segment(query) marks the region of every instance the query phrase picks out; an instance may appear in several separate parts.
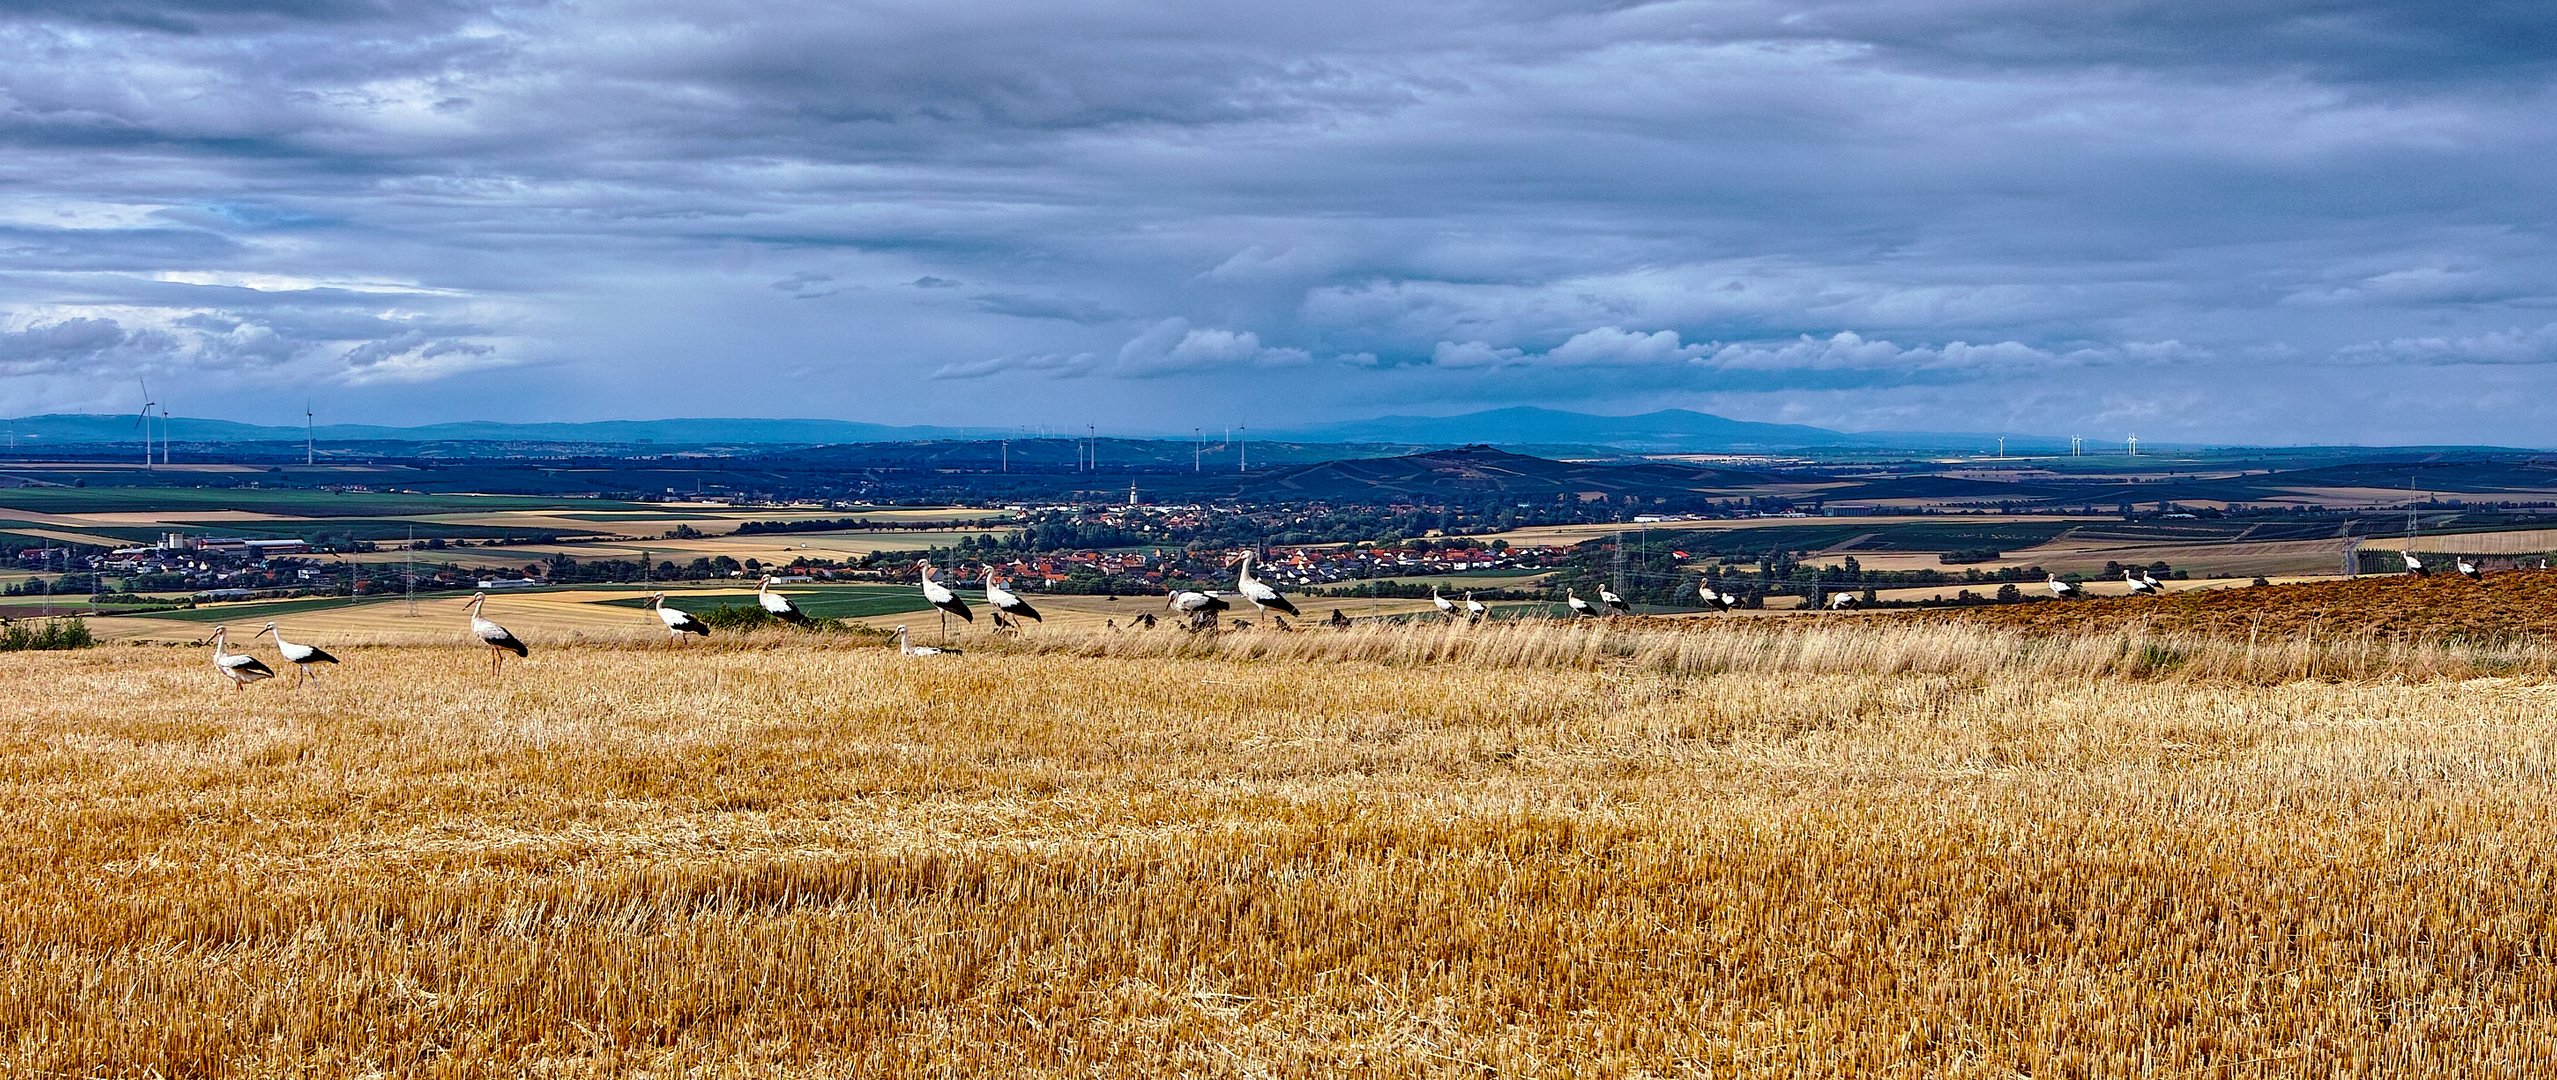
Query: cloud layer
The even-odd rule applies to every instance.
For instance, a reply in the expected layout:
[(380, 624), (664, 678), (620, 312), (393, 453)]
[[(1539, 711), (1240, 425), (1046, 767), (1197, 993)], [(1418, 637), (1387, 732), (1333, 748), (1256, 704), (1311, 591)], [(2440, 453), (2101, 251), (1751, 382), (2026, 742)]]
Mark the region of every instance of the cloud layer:
[(2537, 4), (1910, 2), (1384, 5), (866, 3), (826, 11), (715, 0), (500, 4), (457, 0), (102, 0), (11, 5), (0, 29), (0, 412), (127, 408), (142, 377), (178, 411), (277, 420), (312, 396), (343, 421), (811, 413), (884, 421), (1177, 429), (1526, 403), (1626, 412), (1676, 405), (1835, 426), (2085, 431), (2140, 424), (2143, 438), (2548, 442), (2539, 408), (2557, 388), (2557, 258), (2544, 165), (2557, 149), (2557, 23)]

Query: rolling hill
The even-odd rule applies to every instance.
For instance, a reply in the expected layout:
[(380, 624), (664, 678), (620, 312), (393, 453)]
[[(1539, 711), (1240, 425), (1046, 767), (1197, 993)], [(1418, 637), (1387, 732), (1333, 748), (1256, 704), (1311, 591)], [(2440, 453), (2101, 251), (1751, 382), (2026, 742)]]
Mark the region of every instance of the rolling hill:
[(1300, 499), (1363, 502), (1495, 496), (1537, 499), (1595, 494), (1669, 497), (1749, 494), (1796, 486), (1774, 475), (1757, 471), (1663, 463), (1612, 465), (1559, 461), (1508, 452), (1482, 444), (1399, 456), (1328, 461), (1258, 474), (1238, 493), (1242, 498), (1268, 500)]
[[(978, 429), (887, 425), (826, 419), (685, 418), (677, 419), (544, 423), (470, 421), (413, 426), (338, 424), (320, 425), (311, 434), (322, 443), (437, 442), (555, 443), (614, 446), (673, 445), (833, 444), (961, 438), (982, 433)], [(133, 415), (48, 414), (6, 420), (21, 447), (140, 443), (141, 435)], [(207, 418), (173, 417), (166, 420), (166, 436), (181, 444), (272, 442), (300, 444), (306, 432), (299, 426), (259, 425)]]
[(1583, 445), (1658, 452), (1744, 451), (1871, 444), (1873, 439), (1816, 427), (1743, 421), (1678, 408), (1630, 416), (1603, 416), (1533, 407), (1514, 407), (1443, 417), (1401, 415), (1315, 426), (1274, 433), (1279, 437), (1316, 441), (1426, 444)]

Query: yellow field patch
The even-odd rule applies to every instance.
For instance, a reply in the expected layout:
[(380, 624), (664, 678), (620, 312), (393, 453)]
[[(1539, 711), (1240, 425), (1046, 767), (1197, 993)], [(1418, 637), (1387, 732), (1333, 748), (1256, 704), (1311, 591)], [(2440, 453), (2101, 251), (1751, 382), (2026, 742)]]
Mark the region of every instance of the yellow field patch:
[(926, 658), (839, 637), (544, 648), (494, 674), (466, 648), (352, 650), (318, 687), (227, 687), (197, 649), (121, 647), (16, 656), (0, 668), (10, 915), (0, 922), (0, 1072), (13, 1076), (1291, 1077), (1362, 1076), (2527, 1076), (2547, 1073), (2547, 776), (2557, 768), (2549, 649), (1997, 632), (1859, 620), (1735, 619), (1713, 627), (1616, 624), (1260, 634), (1071, 634)]

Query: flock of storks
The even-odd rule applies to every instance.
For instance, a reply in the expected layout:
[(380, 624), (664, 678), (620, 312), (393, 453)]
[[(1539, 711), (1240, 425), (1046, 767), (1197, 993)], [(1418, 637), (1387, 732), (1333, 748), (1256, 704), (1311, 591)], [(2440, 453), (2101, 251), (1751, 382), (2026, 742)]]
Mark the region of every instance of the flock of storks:
[[(1238, 586), (1233, 592), (1176, 590), (1167, 600), (1169, 610), (1188, 619), (1193, 628), (1212, 627), (1221, 613), (1233, 607), (1227, 597), (1238, 596), (1286, 627), (1282, 616), (1301, 614), (1289, 599), (1253, 574), (1249, 552), (1238, 559)], [(501, 672), (504, 658), (529, 656), (529, 646), (512, 632), (484, 615), (488, 594), (479, 591), (467, 601), (471, 636), (490, 649), (491, 673)], [(230, 652), (226, 626), (214, 626), (211, 636), (213, 666), (237, 688), (275, 676), (276, 670), (252, 654)], [(996, 629), (1016, 632), (1021, 621), (1044, 621), (1036, 607), (1000, 582), (990, 566), (981, 580)], [(946, 638), (950, 616), (973, 622), (976, 614), (968, 602), (936, 577), (930, 562), (919, 560), (921, 593), (929, 605), (940, 613)], [(274, 636), (281, 659), (296, 668), (295, 683), (318, 680), (317, 665), (339, 663), (337, 658), (319, 647), (287, 641), (272, 620), (258, 634)], [(712, 627), (693, 614), (667, 605), (663, 591), (646, 597), (647, 606), (674, 637), (709, 636)], [(759, 607), (773, 619), (804, 627), (812, 621), (788, 597), (772, 591), (774, 576), (765, 575), (755, 595)], [(933, 657), (958, 650), (911, 644), (907, 626), (897, 625), (892, 634), (901, 655)], [(1153, 627), (1157, 620), (1149, 612), (1130, 621), (1132, 626)], [(1349, 619), (1335, 608), (1330, 624), (1348, 626)], [(1468, 604), (1478, 616), (1483, 608), (1468, 597)]]
[[(1284, 617), (1302, 615), (1288, 598), (1254, 575), (1248, 550), (1230, 564), (1239, 567), (1233, 592), (1175, 590), (1165, 605), (1193, 630), (1212, 629), (1238, 596), (1269, 618), (1278, 630), (1290, 629)], [(506, 655), (527, 656), (530, 648), (512, 632), (483, 615), (488, 594), (481, 591), (468, 600), (470, 633), (490, 650), (491, 673), (500, 671)], [(998, 580), (994, 568), (987, 567), (982, 578), (985, 600), (998, 631), (1016, 631), (1021, 620), (1044, 621), (1035, 607)], [(251, 654), (229, 652), (226, 627), (216, 626), (212, 631), (213, 665), (238, 688), (275, 675), (275, 670)], [(338, 664), (338, 658), (317, 646), (289, 641), (271, 620), (255, 636), (273, 636), (280, 658), (295, 667), (297, 684), (318, 679), (317, 666)], [(950, 616), (973, 622), (976, 614), (966, 600), (936, 578), (930, 562), (919, 560), (921, 595), (940, 614), (946, 641)], [(674, 637), (708, 636), (712, 629), (695, 615), (667, 605), (665, 592), (649, 595), (647, 605)], [(1595, 605), (1567, 587), (1565, 605), (1575, 617), (1593, 618), (1632, 612), (1629, 603), (1603, 585)], [(765, 575), (755, 596), (761, 609), (776, 620), (805, 627), (811, 620), (786, 597), (770, 590), (775, 577)], [(1433, 586), (1430, 598), (1441, 616), (1475, 622), (1487, 617), (1489, 609), (1468, 591), (1451, 600)], [(2147, 570), (2124, 570), (2123, 577), (2133, 595), (2162, 595), (2166, 586)], [(907, 626), (897, 625), (892, 636), (902, 656), (936, 656), (958, 650), (911, 644)], [(1728, 612), (1741, 604), (1736, 596), (1701, 583), (1697, 589), (1707, 608)], [(2087, 595), (2082, 586), (2049, 574), (2046, 587), (2062, 600)], [(1862, 606), (1857, 593), (1841, 591), (1824, 605), (1833, 611)], [(2421, 577), (2429, 571), (2412, 553), (2402, 553), (2408, 573)], [(2479, 580), (2482, 568), (2461, 556), (2456, 564), (2460, 574)], [(1130, 620), (1130, 627), (1153, 628), (1158, 619), (1146, 612)], [(1350, 620), (1335, 608), (1326, 623), (1346, 627)]]

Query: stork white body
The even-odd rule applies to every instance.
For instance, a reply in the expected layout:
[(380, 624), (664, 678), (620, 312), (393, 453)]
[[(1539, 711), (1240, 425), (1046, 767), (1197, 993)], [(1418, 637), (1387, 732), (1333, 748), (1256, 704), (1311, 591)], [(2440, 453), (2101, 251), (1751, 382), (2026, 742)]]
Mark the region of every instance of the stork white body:
[(1595, 617), (1599, 614), (1595, 607), (1585, 600), (1576, 596), (1576, 590), (1567, 587), (1566, 606), (1574, 616), (1583, 617)]
[(801, 613), (787, 597), (770, 591), (775, 577), (766, 574), (761, 580), (757, 596), (758, 603), (765, 612), (775, 618), (794, 625), (805, 625), (809, 622), (808, 617)]
[(2076, 585), (2060, 579), (2055, 575), (2046, 575), (2046, 585), (2055, 596), (2065, 599), (2079, 594), (2080, 590)]
[(1600, 600), (1610, 612), (1619, 614), (1630, 613), (1630, 608), (1628, 603), (1610, 589), (1602, 586), (1600, 590)]
[(1020, 618), (1043, 622), (1043, 618), (1033, 606), (997, 582), (994, 570), (990, 566), (985, 570), (983, 581), (988, 602), (999, 617)]
[(2151, 591), (2162, 594), (2165, 590), (2161, 581), (2153, 576), (2150, 571), (2142, 569), (2140, 581), (2147, 586)]
[(305, 680), (317, 681), (316, 664), (338, 664), (337, 658), (316, 646), (291, 642), (283, 638), (275, 622), (269, 621), (264, 624), (259, 634), (272, 636), (282, 658), (295, 666), (297, 671), (296, 686)]
[(673, 638), (679, 640), (688, 635), (709, 636), (710, 628), (691, 614), (665, 605), (665, 593), (659, 592), (652, 595), (649, 599), (650, 606)]
[(1726, 612), (1733, 610), (1738, 602), (1736, 597), (1728, 593), (1717, 593), (1708, 586), (1700, 582), (1698, 588), (1705, 605), (1716, 610)]
[(2415, 576), (2422, 577), (2428, 575), (2428, 571), (2422, 562), (2411, 552), (2401, 551), (2401, 556), (2407, 572)]
[(2472, 580), (2482, 580), (2482, 569), (2477, 565), (2471, 562), (2463, 556), (2458, 558), (2457, 563), (2458, 572)]
[(229, 653), (227, 649), (227, 629), (217, 625), (212, 632), (213, 653), (212, 662), (217, 671), (232, 681), (236, 692), (248, 683), (272, 677), (275, 672), (252, 655)]
[(943, 655), (946, 650), (927, 646), (917, 646), (910, 644), (908, 628), (902, 624), (894, 627), (894, 635), (900, 654), (906, 656), (934, 656)]
[(2135, 595), (2150, 595), (2159, 591), (2153, 580), (2145, 580), (2133, 576), (2131, 571), (2125, 569), (2123, 577), (2128, 586), (2131, 593)]
[(941, 622), (945, 641), (948, 634), (948, 616), (954, 614), (969, 622), (973, 623), (973, 611), (952, 590), (933, 578), (933, 568), (927, 560), (917, 560), (921, 571), (920, 588), (928, 603), (942, 613)]
[(1229, 603), (1216, 594), (1183, 590), (1172, 593), (1167, 600), (1167, 606), (1171, 611), (1182, 614), (1188, 618), (1191, 629), (1195, 630), (1213, 626), (1219, 614), (1229, 609)]
[(1853, 609), (1861, 606), (1861, 599), (1857, 594), (1850, 592), (1840, 592), (1830, 598), (1826, 605), (1828, 609), (1835, 611)]
[(1481, 621), (1487, 614), (1488, 608), (1473, 597), (1471, 591), (1463, 593), (1463, 603), (1469, 621)]
[(468, 600), (472, 636), (491, 649), (492, 673), (500, 672), (504, 656), (510, 652), (519, 657), (529, 656), (529, 648), (504, 627), (484, 617), (483, 612), (487, 596), (481, 591)]
[(1265, 612), (1274, 610), (1292, 615), (1301, 615), (1297, 608), (1274, 588), (1256, 578), (1252, 573), (1252, 552), (1247, 550), (1240, 556), (1237, 592), (1257, 608)]
[(1453, 618), (1455, 615), (1457, 606), (1454, 602), (1441, 595), (1437, 586), (1433, 585), (1431, 595), (1432, 602), (1441, 615)]

